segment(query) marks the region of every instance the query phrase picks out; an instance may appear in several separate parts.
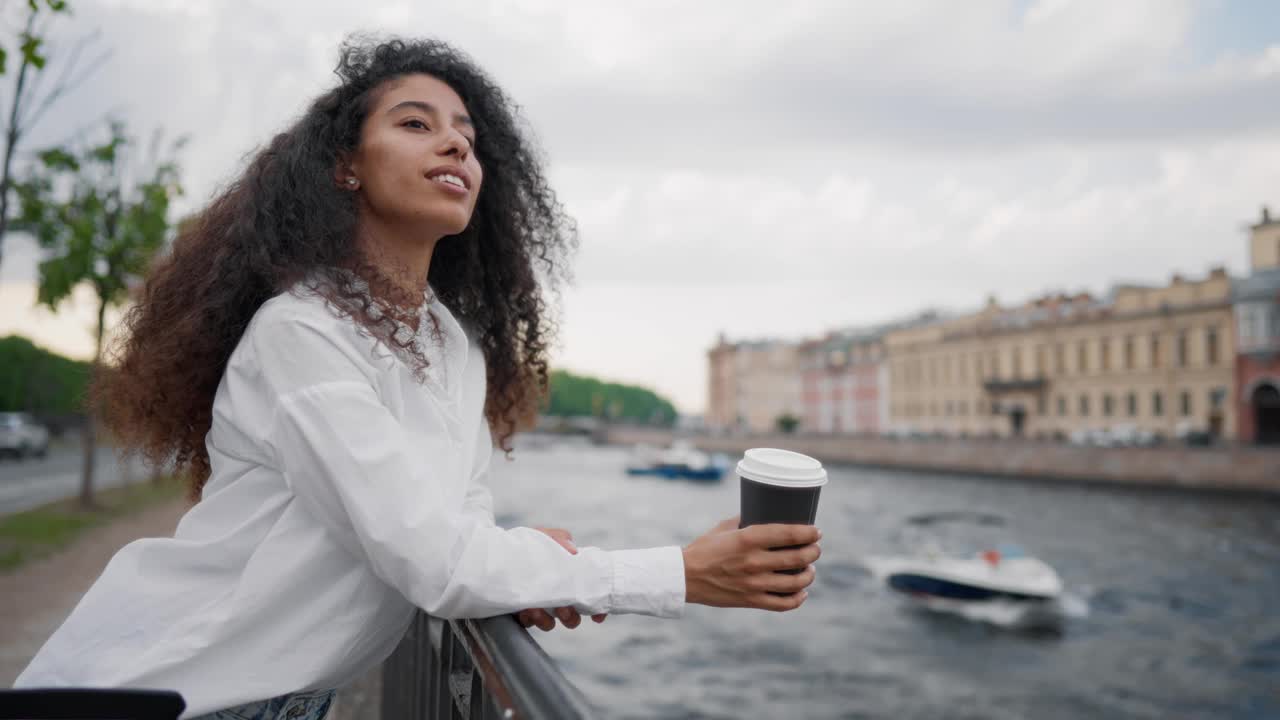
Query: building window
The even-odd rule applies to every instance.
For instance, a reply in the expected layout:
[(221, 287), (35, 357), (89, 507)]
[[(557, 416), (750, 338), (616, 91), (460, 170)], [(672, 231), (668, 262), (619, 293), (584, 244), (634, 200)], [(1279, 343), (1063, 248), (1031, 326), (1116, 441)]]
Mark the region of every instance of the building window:
[(1206, 335), (1206, 360), (1208, 365), (1217, 365), (1219, 361), (1218, 338), (1218, 330), (1216, 326), (1208, 328)]
[(1021, 378), (1022, 373), (1021, 354), (1020, 348), (1016, 347), (1011, 349), (1012, 361), (1012, 376), (1015, 380)]
[(1042, 344), (1035, 347), (1035, 354), (1036, 372), (1038, 376), (1042, 377), (1047, 374), (1047, 371), (1045, 359), (1045, 348)]
[(1159, 391), (1153, 393), (1152, 398), (1152, 415), (1158, 417), (1163, 415), (1163, 396)]
[(1087, 417), (1089, 413), (1089, 399), (1088, 395), (1082, 394), (1079, 398), (1079, 415), (1082, 417)]
[(1043, 395), (1039, 395), (1037, 398), (1037, 413), (1039, 416), (1043, 416), (1047, 414), (1047, 398)]
[(1184, 417), (1190, 417), (1192, 414), (1192, 396), (1190, 392), (1185, 390), (1181, 392), (1180, 402), (1181, 408), (1181, 415)]
[(1111, 370), (1110, 347), (1110, 341), (1106, 338), (1102, 338), (1100, 341), (1100, 367), (1103, 372)]
[(948, 417), (952, 416), (953, 412), (953, 405), (951, 401), (947, 401), (945, 405), (945, 413)]
[(1138, 397), (1136, 393), (1130, 392), (1127, 397), (1128, 415), (1131, 417), (1136, 417), (1138, 413)]
[(1160, 340), (1159, 334), (1152, 334), (1150, 342), (1150, 366), (1154, 368), (1161, 367)]
[(1108, 417), (1112, 416), (1114, 408), (1113, 405), (1113, 399), (1112, 395), (1108, 393), (1103, 395), (1103, 414)]
[(1211, 410), (1217, 410), (1222, 409), (1225, 405), (1227, 394), (1227, 388), (1216, 388), (1209, 391), (1209, 406)]
[(967, 416), (968, 412), (967, 401), (959, 401), (959, 414), (962, 416)]
[(1080, 341), (1078, 348), (1077, 368), (1079, 374), (1083, 374), (1087, 372), (1088, 368), (1087, 347), (1087, 341)]
[(1134, 337), (1131, 335), (1125, 337), (1123, 350), (1124, 356), (1123, 360), (1125, 370), (1133, 370), (1135, 366), (1134, 353)]
[(958, 380), (964, 382), (967, 378), (967, 360), (966, 356), (962, 355), (958, 358), (959, 367), (958, 370)]
[(1057, 414), (1064, 417), (1067, 415), (1067, 398), (1064, 396), (1058, 396), (1057, 401)]
[(997, 353), (993, 352), (990, 356), (989, 371), (990, 377), (993, 379), (998, 379), (1000, 375), (1000, 368), (999, 357)]
[(1186, 330), (1182, 330), (1177, 334), (1176, 359), (1178, 367), (1186, 367), (1188, 363), (1188, 338)]

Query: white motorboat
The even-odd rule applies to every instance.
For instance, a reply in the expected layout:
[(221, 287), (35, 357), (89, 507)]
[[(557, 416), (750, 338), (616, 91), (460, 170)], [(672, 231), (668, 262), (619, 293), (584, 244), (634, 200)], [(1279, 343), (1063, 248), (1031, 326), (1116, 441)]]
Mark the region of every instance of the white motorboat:
[(969, 557), (952, 557), (929, 551), (919, 556), (871, 558), (868, 562), (869, 567), (892, 589), (917, 599), (938, 599), (963, 602), (981, 602), (994, 600), (1017, 601), (1046, 601), (1058, 599), (1063, 591), (1063, 583), (1054, 569), (1040, 559), (1018, 555), (1007, 556), (996, 550), (987, 550)]
[[(922, 514), (907, 518), (905, 528), (911, 547), (923, 548), (906, 556), (869, 558), (867, 566), (893, 590), (920, 599), (939, 599), (962, 602), (1004, 601), (1043, 601), (1056, 599), (1063, 593), (1063, 583), (1055, 570), (1042, 560), (1028, 556), (1015, 545), (992, 543), (991, 528), (999, 528), (1002, 535), (1006, 524), (1002, 517), (990, 513), (967, 511), (947, 511)], [(944, 553), (939, 544), (975, 546), (975, 541), (985, 536), (986, 541), (976, 545), (999, 548), (964, 554)]]

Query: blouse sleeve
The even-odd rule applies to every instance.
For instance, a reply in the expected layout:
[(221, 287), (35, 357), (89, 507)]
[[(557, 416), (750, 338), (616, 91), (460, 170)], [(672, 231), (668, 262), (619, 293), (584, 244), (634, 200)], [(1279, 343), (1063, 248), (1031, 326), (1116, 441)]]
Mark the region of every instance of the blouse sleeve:
[(488, 479), (493, 453), (492, 437), (487, 420), (482, 416), (479, 423), (478, 436), (476, 443), (476, 458), (474, 464), (475, 470), (469, 482), (463, 502), (462, 512), (473, 517), (476, 521), (491, 526), (495, 524), (493, 497), (488, 485)]
[[(267, 439), (295, 496), (323, 523), (335, 532), (353, 535), (375, 574), (428, 613), (444, 618), (485, 617), (536, 607), (573, 606), (583, 613), (635, 613), (674, 618), (684, 611), (684, 561), (678, 546), (613, 552), (589, 547), (572, 556), (547, 535), (529, 528), (502, 529), (493, 525), (491, 500), (480, 478), (462, 476), (444, 425), (410, 439), (374, 390), (371, 373), (377, 372), (360, 350), (327, 328), (314, 325), (305, 318), (290, 318), (251, 329), (266, 389), (276, 399)], [(471, 487), (462, 506), (448, 503), (446, 489), (465, 482)]]

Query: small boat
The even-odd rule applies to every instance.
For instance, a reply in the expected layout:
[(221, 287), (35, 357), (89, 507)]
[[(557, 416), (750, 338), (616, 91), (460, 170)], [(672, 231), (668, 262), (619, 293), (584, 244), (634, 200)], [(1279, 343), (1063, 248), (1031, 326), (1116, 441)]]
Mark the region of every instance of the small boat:
[(676, 441), (668, 448), (664, 450), (645, 445), (639, 445), (634, 448), (626, 469), (627, 475), (638, 476), (655, 476), (671, 479), (682, 479), (705, 482), (717, 482), (721, 480), (728, 464), (721, 456), (708, 454), (698, 450), (688, 441)]
[[(1056, 627), (1067, 615), (1064, 603), (1064, 584), (1056, 571), (1044, 561), (1026, 555), (1015, 545), (1007, 544), (970, 554), (954, 554), (941, 551), (938, 537), (928, 537), (911, 545), (922, 549), (908, 555), (872, 557), (864, 559), (865, 566), (890, 589), (925, 609), (956, 614), (972, 619), (1013, 627)], [(954, 533), (948, 546), (958, 542), (969, 546), (976, 537), (993, 527), (1004, 528), (1004, 519), (988, 513), (954, 511), (920, 515), (906, 519), (911, 536), (925, 527), (933, 534), (948, 529)]]
[(890, 589), (918, 599), (936, 598), (950, 601), (979, 602), (995, 600), (1016, 601), (1055, 601), (1063, 592), (1063, 583), (1054, 569), (1037, 558), (1015, 555), (1009, 557), (997, 550), (987, 550), (970, 557), (950, 557), (933, 553), (912, 557), (878, 558), (871, 563)]

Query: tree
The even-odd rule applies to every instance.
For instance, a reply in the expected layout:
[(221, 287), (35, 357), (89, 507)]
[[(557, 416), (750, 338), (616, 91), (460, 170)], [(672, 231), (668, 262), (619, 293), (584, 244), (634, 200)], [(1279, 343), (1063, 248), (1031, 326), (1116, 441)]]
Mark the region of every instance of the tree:
[[(13, 179), (13, 162), (26, 134), (55, 102), (86, 79), (102, 65), (105, 54), (87, 65), (83, 72), (79, 72), (81, 54), (92, 40), (92, 36), (84, 38), (75, 46), (54, 85), (46, 91), (41, 86), (41, 79), (49, 59), (45, 47), (44, 17), (71, 13), (66, 0), (27, 0), (24, 28), (17, 36), (20, 55), (10, 104), (4, 113), (5, 123), (3, 130), (4, 152), (0, 167), (0, 261), (3, 257), (3, 240), (8, 229), (10, 192)], [(0, 44), (0, 76), (6, 75), (9, 68), (9, 48)]]
[(82, 404), (89, 371), (89, 363), (73, 360), (57, 354), (36, 345), (27, 338), (12, 335), (0, 338), (0, 412), (13, 411), (26, 411), (37, 415), (49, 425), (52, 419), (60, 426), (51, 428), (57, 431), (68, 415), (77, 414)]
[(577, 375), (557, 369), (550, 374), (550, 390), (544, 412), (552, 416), (588, 416), (604, 418), (610, 421), (624, 420), (633, 422), (669, 426), (675, 422), (676, 410), (670, 401), (647, 389), (634, 386), (603, 382), (595, 378)]
[(797, 430), (800, 423), (799, 419), (789, 412), (777, 417), (775, 421), (775, 425), (780, 432), (788, 434), (792, 434)]
[[(14, 186), (21, 206), (14, 225), (32, 234), (47, 255), (39, 266), (39, 302), (55, 310), (82, 283), (88, 284), (96, 295), (96, 338), (92, 372), (100, 373), (106, 309), (127, 300), (130, 285), (143, 274), (155, 253), (165, 244), (169, 226), (167, 216), (171, 198), (181, 193), (176, 155), (184, 143), (181, 139), (165, 149), (157, 133), (145, 159), (137, 159), (129, 152), (135, 145), (121, 122), (112, 122), (105, 142), (80, 151), (60, 147), (39, 152), (39, 162), (26, 180)], [(85, 423), (81, 504), (92, 505), (95, 438), (95, 421), (91, 412)]]
[[(70, 12), (66, 0), (28, 0), (27, 4), (29, 9), (28, 22), (25, 32), (19, 34), (20, 46), (24, 64), (32, 65), (42, 70), (47, 59), (42, 53), (40, 47), (43, 43), (43, 38), (33, 33), (34, 22), (35, 16), (41, 12), (42, 8), (46, 8), (52, 13)], [(8, 49), (0, 45), (0, 77), (7, 72)]]

